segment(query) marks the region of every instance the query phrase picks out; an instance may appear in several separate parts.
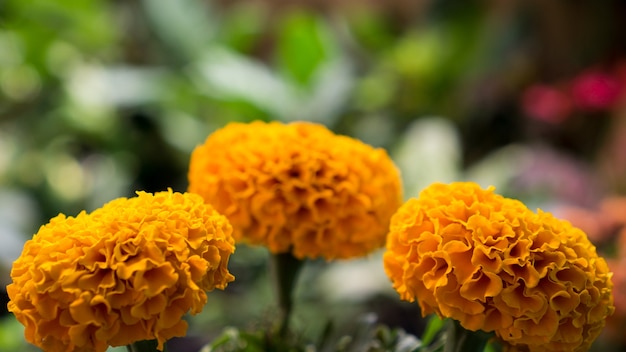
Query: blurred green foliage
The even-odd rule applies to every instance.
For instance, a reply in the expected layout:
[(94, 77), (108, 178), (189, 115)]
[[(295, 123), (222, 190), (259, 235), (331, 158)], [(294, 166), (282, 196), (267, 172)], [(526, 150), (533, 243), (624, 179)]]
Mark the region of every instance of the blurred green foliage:
[[(3, 210), (24, 203), (18, 216), (0, 216), (0, 236), (11, 239), (0, 257), (0, 284), (7, 284), (10, 263), (19, 253), (21, 243), (58, 212), (74, 215), (83, 209), (91, 210), (118, 196), (131, 196), (136, 190), (159, 191), (169, 187), (184, 192), (189, 153), (212, 131), (231, 121), (272, 120), (308, 120), (322, 123), (334, 130), (388, 149), (403, 172), (408, 198), (430, 182), (472, 178), (499, 186), (501, 191), (517, 196), (535, 196), (514, 190), (510, 182), (520, 171), (519, 160), (532, 154), (534, 150), (500, 147), (533, 141), (550, 144), (554, 127), (529, 122), (517, 106), (521, 90), (532, 82), (554, 79), (623, 54), (616, 17), (624, 8), (617, 0), (587, 5), (563, 2), (495, 2), (438, 0), (409, 6), (403, 1), (298, 1), (288, 7), (282, 1), (114, 0), (78, 1), (0, 0), (0, 202)], [(230, 265), (238, 280), (224, 292), (211, 292), (204, 314), (191, 318), (190, 335), (201, 337), (202, 346), (229, 325), (244, 329), (271, 317), (272, 293), (267, 283), (266, 253), (260, 249), (241, 247)], [(348, 322), (364, 312), (377, 310), (381, 321), (419, 335), (425, 324), (418, 312), (399, 302), (383, 278), (367, 297), (350, 301), (319, 297), (342, 297), (339, 288), (316, 277), (335, 269), (331, 263), (311, 263), (307, 292), (301, 293), (300, 324), (307, 340), (322, 335), (327, 319)], [(25, 350), (18, 324), (8, 315), (0, 321), (0, 351)], [(571, 23), (590, 29), (587, 36), (571, 36)], [(568, 130), (574, 139), (586, 137), (586, 127)], [(366, 281), (372, 273), (356, 271)], [(334, 312), (334, 316), (320, 317), (321, 313)]]

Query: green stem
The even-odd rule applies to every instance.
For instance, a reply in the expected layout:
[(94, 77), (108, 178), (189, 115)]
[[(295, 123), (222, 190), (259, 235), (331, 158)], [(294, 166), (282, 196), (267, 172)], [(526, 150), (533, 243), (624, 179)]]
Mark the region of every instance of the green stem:
[[(158, 344), (157, 340), (145, 340), (141, 341), (137, 341), (133, 343), (126, 346), (128, 351), (129, 352), (158, 352), (157, 348)], [(167, 352), (167, 345), (165, 344), (163, 348), (162, 352)]]
[(450, 319), (448, 319), (448, 337), (445, 343), (443, 352), (463, 352), (468, 351), (483, 352), (488, 342), (494, 336), (492, 334), (481, 331), (469, 331), (462, 327), (458, 321)]
[(270, 268), (273, 282), (276, 292), (278, 305), (280, 310), (278, 332), (278, 337), (285, 337), (288, 331), (289, 321), (293, 307), (293, 295), (297, 278), (304, 262), (296, 258), (290, 253), (280, 253), (271, 255)]

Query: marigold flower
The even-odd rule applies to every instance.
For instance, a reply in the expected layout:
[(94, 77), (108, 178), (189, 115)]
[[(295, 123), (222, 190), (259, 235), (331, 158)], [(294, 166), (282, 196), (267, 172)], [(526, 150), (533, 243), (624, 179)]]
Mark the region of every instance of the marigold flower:
[(222, 289), (235, 278), (227, 271), (228, 258), (235, 249), (231, 226), (225, 217), (219, 214), (196, 195), (169, 191), (152, 194), (138, 191), (137, 197), (116, 199), (89, 214), (83, 211), (74, 218), (60, 214), (45, 225), (25, 244), (22, 254), (13, 264), (11, 275), (13, 281), (7, 288), (10, 299), (8, 307), (25, 327), (25, 339), (47, 351), (104, 351), (110, 346), (126, 345), (141, 340), (157, 339), (160, 350), (168, 338), (185, 335), (187, 324), (181, 317), (190, 310), (192, 314), (200, 312), (207, 301), (206, 292), (216, 288)]
[(322, 257), (328, 259), (358, 257), (383, 246), (390, 217), (401, 203), (402, 193), (399, 173), (384, 149), (376, 149), (352, 138), (336, 135), (322, 125), (300, 122), (290, 124), (255, 122), (249, 124), (232, 123), (210, 135), (203, 144), (195, 149), (191, 156), (189, 172), (189, 191), (199, 194), (233, 223), (235, 240), (266, 246), (272, 253), (291, 253), (300, 259)]
[(385, 270), (402, 299), (410, 301), (418, 300), (423, 315), (432, 313), (458, 320), (465, 329), (492, 331), (509, 346), (509, 350), (530, 351), (586, 351), (605, 325), (605, 319), (613, 310), (611, 274), (604, 259), (597, 255), (596, 250), (582, 231), (548, 213), (530, 211), (519, 201), (495, 194), (493, 187), (485, 190), (473, 183), (453, 183), (449, 185), (434, 184), (422, 191), (418, 199), (408, 200), (392, 217), (384, 260)]

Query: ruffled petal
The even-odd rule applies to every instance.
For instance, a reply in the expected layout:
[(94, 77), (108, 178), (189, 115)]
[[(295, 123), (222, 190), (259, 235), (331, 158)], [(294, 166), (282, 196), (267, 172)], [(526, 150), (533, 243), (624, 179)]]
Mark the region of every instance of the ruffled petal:
[(383, 246), (390, 218), (402, 201), (402, 190), (399, 172), (385, 151), (377, 149), (349, 137), (337, 135), (320, 124), (297, 122), (286, 124), (277, 122), (267, 123), (258, 121), (249, 124), (232, 123), (214, 132), (191, 155), (189, 171), (189, 191), (200, 195), (220, 212), (228, 217), (233, 225), (235, 238), (239, 241), (265, 246), (273, 253), (289, 252), (299, 258), (313, 258), (322, 257), (328, 260), (363, 256)]
[(596, 250), (582, 231), (542, 210), (535, 213), (526, 208), (521, 202), (495, 194), (493, 188), (483, 189), (469, 181), (450, 184), (433, 184), (422, 191), (419, 198), (407, 201), (392, 217), (383, 260), (386, 272), (402, 299), (410, 301), (417, 300), (424, 315), (434, 312), (441, 316), (456, 319), (468, 330), (494, 331), (510, 350), (529, 351), (586, 351), (602, 329), (606, 319), (614, 310), (613, 304), (611, 275), (604, 259), (597, 255)]
[(90, 351), (103, 352), (110, 346), (126, 345), (138, 340), (157, 339), (161, 349), (168, 338), (185, 335), (186, 324), (180, 320), (186, 312), (197, 313), (204, 307), (207, 297), (205, 292), (218, 288), (222, 289), (235, 278), (227, 270), (228, 259), (235, 249), (231, 224), (197, 195), (169, 191), (152, 194), (138, 191), (137, 197), (115, 199), (90, 214), (83, 212), (74, 218), (61, 214), (42, 227), (34, 237), (25, 244), (22, 254), (14, 263), (11, 275), (13, 281), (7, 288), (10, 298), (9, 309), (25, 327), (25, 336), (28, 341), (48, 351)]

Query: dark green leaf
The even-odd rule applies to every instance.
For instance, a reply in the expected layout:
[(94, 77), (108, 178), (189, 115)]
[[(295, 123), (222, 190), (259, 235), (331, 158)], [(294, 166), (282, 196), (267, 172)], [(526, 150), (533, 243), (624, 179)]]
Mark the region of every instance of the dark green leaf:
[(279, 65), (286, 75), (296, 82), (305, 85), (309, 82), (311, 78), (322, 62), (328, 59), (331, 54), (330, 36), (326, 32), (322, 21), (310, 13), (297, 12), (286, 17), (279, 27), (278, 36), (278, 40), (277, 57)]
[(445, 321), (434, 315), (429, 319), (429, 320), (425, 330), (422, 336), (422, 341), (424, 345), (428, 345), (433, 342), (433, 341), (437, 335), (445, 325)]

